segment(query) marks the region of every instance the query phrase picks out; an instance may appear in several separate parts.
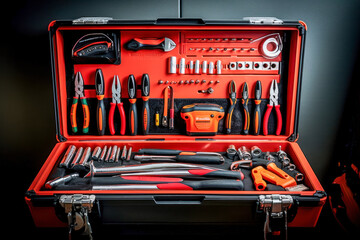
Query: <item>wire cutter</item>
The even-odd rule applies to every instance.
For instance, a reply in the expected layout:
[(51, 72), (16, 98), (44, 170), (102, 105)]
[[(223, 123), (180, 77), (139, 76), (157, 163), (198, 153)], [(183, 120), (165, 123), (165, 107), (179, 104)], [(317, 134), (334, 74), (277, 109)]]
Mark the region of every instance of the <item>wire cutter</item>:
[(136, 95), (136, 83), (134, 75), (129, 75), (128, 80), (128, 92), (130, 105), (129, 112), (129, 117), (130, 135), (133, 135), (131, 136), (137, 135), (137, 131), (138, 119), (136, 103), (137, 100)]
[(114, 114), (116, 106), (119, 110), (121, 123), (120, 134), (123, 135), (125, 134), (126, 124), (125, 117), (125, 113), (124, 109), (123, 104), (121, 101), (121, 85), (119, 79), (119, 78), (116, 74), (113, 79), (112, 88), (112, 102), (110, 103), (109, 118), (109, 128), (111, 135), (115, 135), (114, 120)]
[(233, 112), (237, 101), (236, 96), (236, 85), (234, 81), (232, 80), (229, 85), (229, 90), (228, 88), (230, 103), (230, 107), (229, 107), (227, 115), (225, 125), (226, 123), (226, 133), (231, 133), (231, 129), (232, 117)]
[(275, 108), (277, 119), (276, 135), (280, 135), (282, 127), (282, 116), (280, 110), (280, 106), (278, 101), (279, 97), (279, 94), (278, 85), (275, 79), (271, 82), (270, 91), (269, 104), (267, 104), (267, 109), (264, 116), (263, 129), (263, 131), (264, 135), (268, 135), (268, 123), (269, 117), (271, 113), (273, 107), (275, 106)]
[(73, 133), (77, 133), (78, 130), (77, 125), (76, 115), (78, 100), (79, 97), (82, 105), (84, 121), (83, 124), (83, 133), (88, 133), (89, 129), (89, 125), (90, 117), (89, 107), (86, 99), (84, 95), (84, 82), (82, 76), (80, 72), (76, 72), (75, 82), (75, 95), (73, 98), (73, 100), (70, 113), (70, 120)]

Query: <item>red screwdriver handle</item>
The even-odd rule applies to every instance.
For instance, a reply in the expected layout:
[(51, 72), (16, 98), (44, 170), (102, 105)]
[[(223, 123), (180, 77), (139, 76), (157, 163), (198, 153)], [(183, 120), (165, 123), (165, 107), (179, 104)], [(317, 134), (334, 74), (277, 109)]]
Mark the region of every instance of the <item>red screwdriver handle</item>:
[(110, 134), (113, 135), (115, 134), (114, 121), (113, 117), (114, 119), (115, 106), (116, 104), (112, 102), (110, 103), (109, 118), (109, 126)]
[(119, 110), (121, 122), (120, 134), (123, 135), (125, 135), (126, 125), (126, 118), (124, 109), (123, 104), (122, 102), (117, 104)]
[(282, 116), (280, 110), (280, 105), (276, 105), (275, 107), (277, 118), (277, 124), (276, 135), (280, 135), (282, 127)]
[(263, 127), (263, 132), (265, 136), (268, 135), (268, 123), (269, 117), (273, 107), (272, 105), (268, 104), (267, 107), (267, 109), (264, 116)]

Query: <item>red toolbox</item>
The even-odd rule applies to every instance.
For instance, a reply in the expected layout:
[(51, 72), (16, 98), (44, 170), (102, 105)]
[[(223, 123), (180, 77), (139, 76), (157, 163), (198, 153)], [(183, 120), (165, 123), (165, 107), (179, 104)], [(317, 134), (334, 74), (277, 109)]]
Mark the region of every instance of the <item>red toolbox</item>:
[(314, 227), (326, 200), (326, 194), (297, 142), (301, 85), (306, 26), (302, 21), (284, 21), (274, 18), (247, 18), (237, 21), (207, 21), (199, 19), (159, 19), (155, 21), (126, 21), (107, 18), (82, 18), (71, 21), (52, 21), (49, 26), (57, 143), (24, 196), (37, 227), (68, 227), (73, 231), (91, 235), (91, 224), (95, 222), (105, 224), (164, 224), (221, 224), (254, 225), (263, 221), (265, 233), (278, 232), (290, 227)]

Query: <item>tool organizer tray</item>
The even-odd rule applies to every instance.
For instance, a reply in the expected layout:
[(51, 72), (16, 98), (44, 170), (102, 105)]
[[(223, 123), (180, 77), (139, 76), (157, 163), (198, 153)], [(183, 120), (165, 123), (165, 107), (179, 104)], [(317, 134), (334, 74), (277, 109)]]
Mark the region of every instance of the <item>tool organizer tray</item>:
[[(247, 20), (230, 22), (222, 21), (204, 21), (199, 19), (142, 21), (99, 20), (87, 22), (80, 20), (70, 21), (54, 21), (49, 26), (51, 53), (57, 143), (27, 192), (25, 198), (37, 227), (65, 227), (91, 235), (91, 229), (88, 214), (94, 216), (103, 223), (204, 223), (257, 224), (261, 222), (270, 223), (265, 217), (270, 212), (270, 220), (275, 216), (275, 201), (280, 199), (281, 215), (290, 227), (314, 227), (326, 199), (326, 194), (297, 143), (302, 66), (306, 29), (306, 25), (300, 21), (257, 21)], [(97, 175), (103, 168), (153, 165), (164, 162), (166, 167), (157, 170), (166, 172), (171, 164), (194, 164), (199, 166), (176, 168), (189, 175), (157, 175), (150, 171), (131, 172), (133, 176), (118, 172), (106, 175)], [(179, 150), (177, 154), (171, 153), (166, 160), (155, 160), (153, 155), (163, 156), (162, 150)], [(284, 226), (275, 221), (271, 225), (273, 230), (285, 230)], [(148, 154), (144, 154), (144, 149), (160, 150), (158, 154)], [(286, 174), (286, 179), (293, 178), (289, 186), (281, 178), (281, 174)], [(65, 215), (83, 218), (82, 225), (74, 218), (66, 219)], [(208, 161), (217, 158), (221, 161), (215, 164)], [(261, 154), (254, 156), (255, 149), (260, 149)], [(273, 205), (273, 213), (267, 205), (270, 201)], [(260, 188), (260, 180), (264, 181), (266, 187)], [(239, 214), (235, 217), (232, 209), (237, 209)], [(77, 199), (81, 204), (74, 208)], [(193, 216), (194, 208), (198, 214)], [(115, 109), (114, 115), (109, 114)]]

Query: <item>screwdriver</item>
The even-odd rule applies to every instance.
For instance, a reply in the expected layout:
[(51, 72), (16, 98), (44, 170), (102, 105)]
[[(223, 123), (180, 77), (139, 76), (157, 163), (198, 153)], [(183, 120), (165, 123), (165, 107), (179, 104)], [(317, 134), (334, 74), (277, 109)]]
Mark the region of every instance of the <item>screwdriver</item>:
[(256, 83), (255, 90), (255, 98), (254, 103), (255, 101), (254, 119), (254, 134), (259, 136), (261, 124), (261, 111), (260, 107), (261, 101), (261, 94), (262, 92), (261, 81), (257, 81)]
[(142, 79), (141, 90), (142, 94), (143, 106), (142, 111), (142, 115), (143, 123), (142, 121), (143, 130), (143, 134), (146, 135), (149, 133), (150, 121), (150, 114), (149, 101), (150, 86), (150, 82), (148, 74), (143, 74)]
[(234, 81), (232, 80), (229, 85), (229, 91), (230, 107), (229, 107), (227, 115), (225, 125), (226, 123), (226, 131), (228, 134), (231, 133), (231, 127), (232, 115), (237, 101), (236, 98), (236, 86)]
[(243, 86), (242, 97), (242, 103), (244, 110), (244, 133), (245, 135), (249, 134), (250, 118), (249, 110), (248, 105), (248, 100), (249, 102), (248, 95), (248, 87), (246, 81)]
[(96, 112), (96, 116), (98, 133), (99, 135), (103, 135), (105, 134), (106, 120), (106, 115), (104, 101), (104, 79), (103, 74), (101, 69), (97, 69), (95, 75), (95, 82), (96, 96), (98, 100), (98, 102)]
[(138, 116), (137, 118), (136, 97), (136, 84), (134, 75), (129, 75), (128, 80), (128, 92), (130, 105), (129, 112), (129, 121), (130, 131), (130, 135), (137, 135), (137, 122)]

